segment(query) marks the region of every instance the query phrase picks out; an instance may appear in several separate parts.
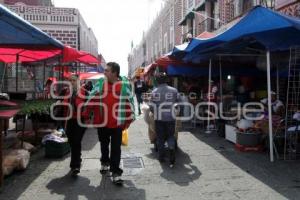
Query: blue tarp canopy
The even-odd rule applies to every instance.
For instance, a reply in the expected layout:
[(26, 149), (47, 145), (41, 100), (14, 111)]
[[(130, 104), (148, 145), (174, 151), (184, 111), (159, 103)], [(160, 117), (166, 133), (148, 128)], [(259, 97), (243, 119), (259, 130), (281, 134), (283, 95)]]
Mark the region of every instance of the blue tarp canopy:
[[(195, 66), (181, 65), (168, 65), (167, 68), (167, 74), (171, 76), (186, 76), (195, 77), (204, 76), (208, 76), (209, 72), (209, 68), (207, 66), (205, 67), (201, 66), (197, 67)], [(260, 70), (256, 68), (250, 67), (242, 67), (238, 65), (236, 66), (230, 66), (222, 67), (222, 75), (224, 76), (228, 75), (239, 76), (265, 76), (265, 71)], [(216, 77), (220, 75), (220, 70), (219, 66), (212, 66), (211, 73), (213, 77)], [(272, 76), (276, 76), (276, 72), (273, 72)], [(281, 75), (282, 76), (284, 76), (283, 71)]]
[(89, 67), (87, 70), (87, 72), (93, 72), (104, 73), (104, 67), (101, 65), (96, 66), (98, 67)]
[(286, 50), (290, 48), (291, 46), (300, 45), (300, 19), (287, 16), (275, 11), (259, 6), (255, 7), (237, 23), (225, 32), (213, 38), (204, 40), (194, 38), (184, 50), (180, 50), (175, 47), (171, 55), (171, 56), (180, 57), (185, 61), (197, 63), (202, 59), (207, 59), (218, 53), (239, 53), (247, 47), (251, 46), (255, 49), (275, 51)]
[(60, 48), (63, 48), (63, 44), (42, 31), (12, 12), (5, 7), (1, 5), (0, 6), (0, 45), (5, 45), (11, 47), (15, 46), (20, 47), (26, 47), (26, 45), (44, 46), (48, 46)]

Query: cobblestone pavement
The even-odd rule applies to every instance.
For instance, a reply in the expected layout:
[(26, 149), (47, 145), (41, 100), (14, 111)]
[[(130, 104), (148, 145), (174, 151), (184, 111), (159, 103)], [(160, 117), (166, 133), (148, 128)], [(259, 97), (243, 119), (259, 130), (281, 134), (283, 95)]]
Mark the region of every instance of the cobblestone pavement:
[(176, 153), (177, 161), (174, 168), (170, 169), (166, 163), (160, 164), (157, 160), (153, 145), (149, 143), (146, 125), (142, 119), (138, 119), (129, 129), (129, 145), (123, 148), (122, 161), (125, 183), (123, 187), (118, 187), (112, 184), (109, 175), (102, 176), (99, 172), (100, 164), (99, 160), (100, 149), (95, 129), (87, 130), (83, 143), (83, 166), (79, 177), (75, 179), (68, 176), (69, 155), (61, 159), (45, 159), (43, 149), (33, 155), (29, 167), (26, 171), (16, 173), (6, 178), (0, 193), (0, 200), (20, 199), (33, 200), (54, 200), (64, 199), (68, 200), (87, 199), (101, 199), (118, 200), (122, 199), (135, 200), (170, 199), (175, 200), (185, 199), (189, 200), (210, 199), (228, 199), (232, 200), (239, 199), (273, 199), (300, 199), (300, 161), (278, 161), (270, 164), (267, 153), (242, 153), (235, 150), (233, 145), (215, 134), (206, 135), (197, 129), (191, 129), (180, 132), (178, 142), (179, 148)]

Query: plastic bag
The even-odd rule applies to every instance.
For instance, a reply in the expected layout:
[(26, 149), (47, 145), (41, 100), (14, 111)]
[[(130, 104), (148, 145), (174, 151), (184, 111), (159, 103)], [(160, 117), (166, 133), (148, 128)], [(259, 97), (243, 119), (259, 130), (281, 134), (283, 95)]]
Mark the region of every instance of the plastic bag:
[(32, 144), (25, 142), (23, 142), (23, 145), (21, 141), (18, 141), (18, 142), (14, 144), (12, 148), (15, 149), (23, 149), (29, 151), (30, 153), (36, 151), (36, 149)]
[(14, 170), (25, 170), (27, 167), (29, 163), (30, 158), (30, 154), (27, 150), (19, 149), (17, 150), (11, 150), (7, 152), (4, 156), (3, 169), (3, 173), (4, 175), (8, 175)]
[(128, 144), (128, 129), (126, 129), (122, 131), (122, 145), (123, 145), (127, 146)]
[(10, 175), (19, 164), (19, 161), (17, 157), (15, 156), (9, 155), (5, 155), (3, 158), (3, 175), (6, 176), (6, 175)]

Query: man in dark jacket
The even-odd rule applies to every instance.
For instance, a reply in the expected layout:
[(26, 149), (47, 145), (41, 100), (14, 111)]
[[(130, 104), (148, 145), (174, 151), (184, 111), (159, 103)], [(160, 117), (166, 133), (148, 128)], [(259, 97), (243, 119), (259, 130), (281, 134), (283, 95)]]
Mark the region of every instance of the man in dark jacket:
[(137, 98), (138, 108), (139, 115), (141, 114), (140, 103), (141, 105), (143, 101), (142, 96), (143, 93), (146, 92), (146, 85), (144, 81), (140, 80), (140, 77), (136, 77), (137, 80), (135, 81), (134, 85), (136, 97)]

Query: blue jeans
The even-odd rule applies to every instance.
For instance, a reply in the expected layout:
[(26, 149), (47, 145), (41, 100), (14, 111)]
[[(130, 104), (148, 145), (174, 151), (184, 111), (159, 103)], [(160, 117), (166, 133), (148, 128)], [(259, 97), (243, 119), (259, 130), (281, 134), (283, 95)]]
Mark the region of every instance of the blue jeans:
[(161, 159), (164, 155), (164, 144), (166, 140), (168, 144), (168, 148), (171, 150), (174, 150), (175, 148), (175, 135), (174, 137), (175, 131), (175, 121), (167, 121), (155, 120), (155, 129), (157, 137), (157, 144), (158, 148), (159, 156)]

